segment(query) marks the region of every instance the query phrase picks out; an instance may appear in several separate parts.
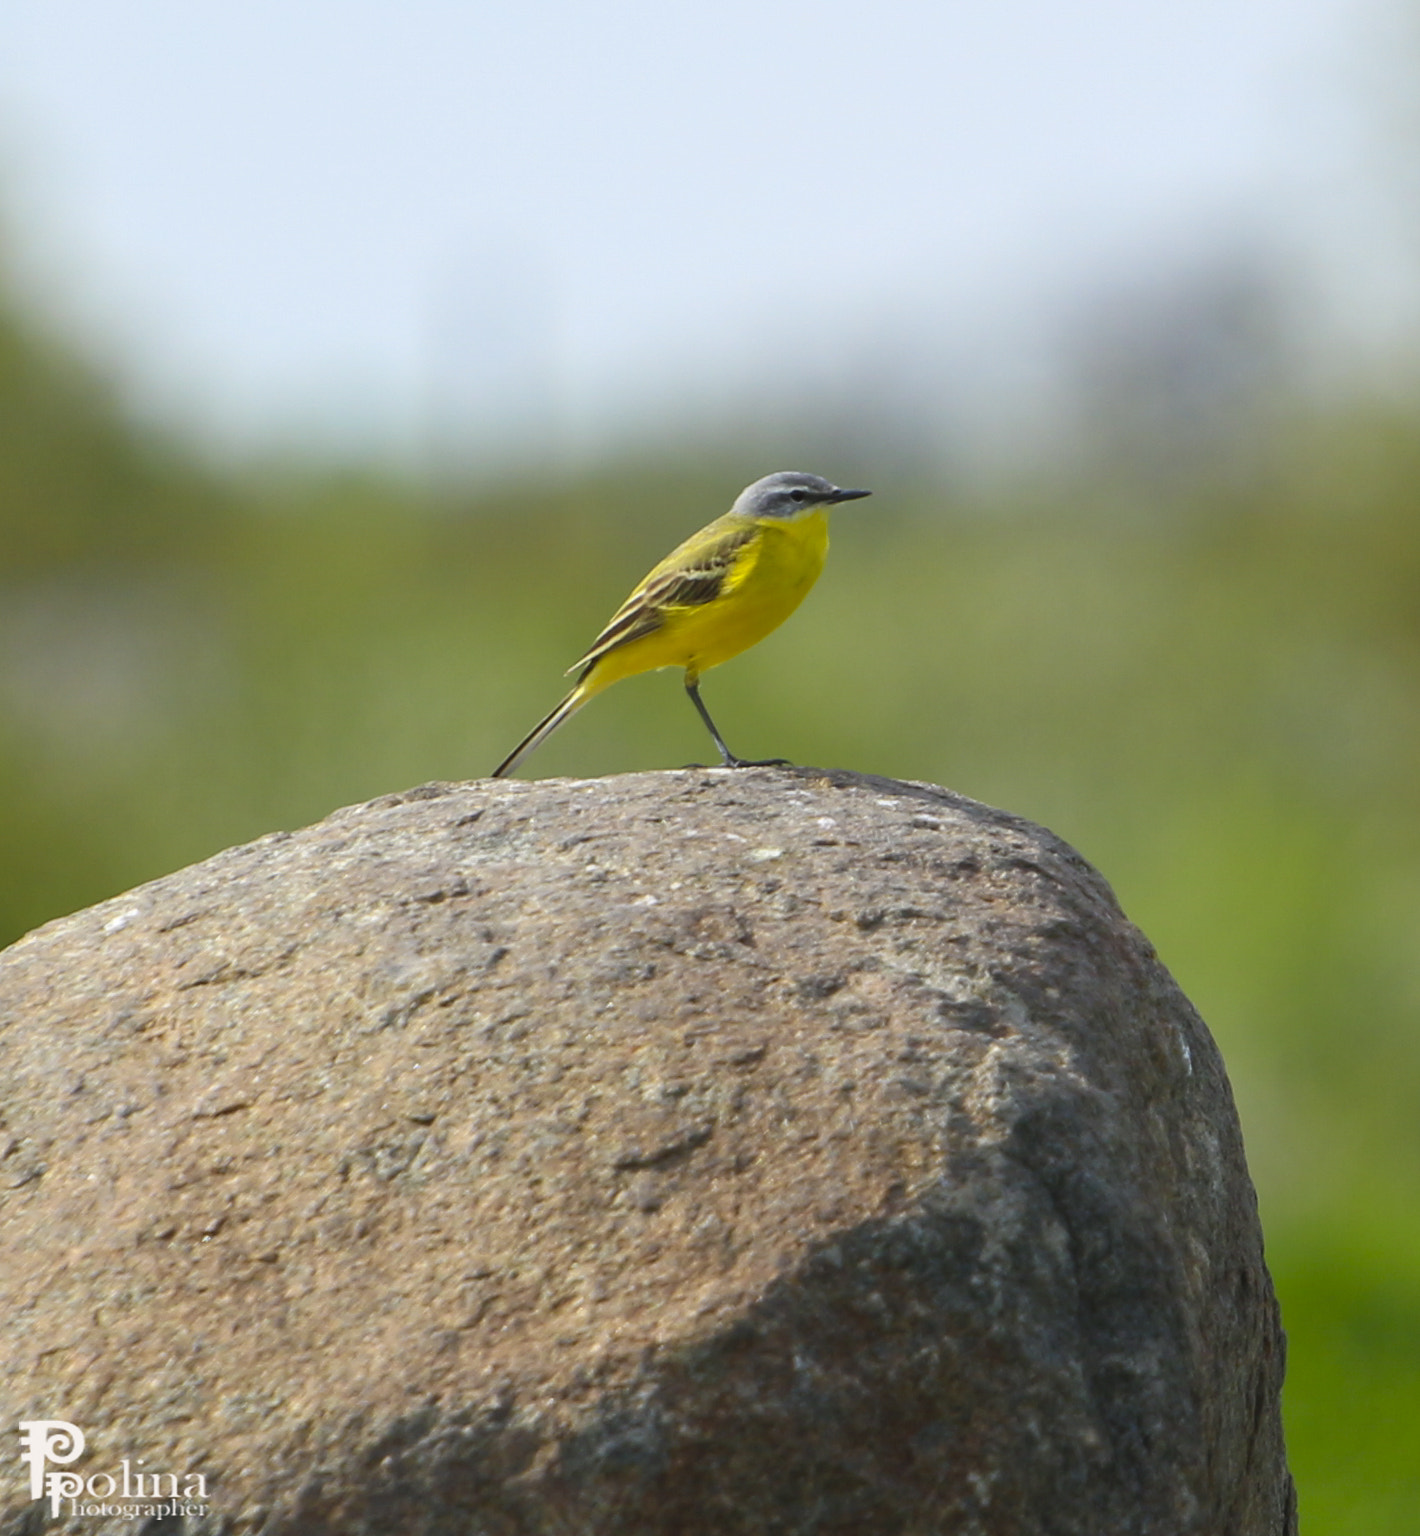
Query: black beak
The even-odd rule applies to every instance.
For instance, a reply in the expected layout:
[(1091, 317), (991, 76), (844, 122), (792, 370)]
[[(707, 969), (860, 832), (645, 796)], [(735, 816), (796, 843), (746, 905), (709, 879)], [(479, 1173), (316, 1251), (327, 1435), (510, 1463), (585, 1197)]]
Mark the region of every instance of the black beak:
[(868, 490), (856, 489), (838, 489), (826, 500), (835, 504), (869, 496), (873, 493)]

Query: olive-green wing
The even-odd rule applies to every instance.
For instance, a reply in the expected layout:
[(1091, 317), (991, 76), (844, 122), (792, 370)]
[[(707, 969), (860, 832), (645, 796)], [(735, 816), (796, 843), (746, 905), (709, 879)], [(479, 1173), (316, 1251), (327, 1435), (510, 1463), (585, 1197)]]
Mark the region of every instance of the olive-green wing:
[(683, 543), (650, 572), (623, 603), (587, 651), (568, 672), (588, 667), (609, 652), (662, 628), (667, 609), (700, 606), (718, 597), (747, 544), (760, 532), (755, 522), (727, 516), (711, 523)]

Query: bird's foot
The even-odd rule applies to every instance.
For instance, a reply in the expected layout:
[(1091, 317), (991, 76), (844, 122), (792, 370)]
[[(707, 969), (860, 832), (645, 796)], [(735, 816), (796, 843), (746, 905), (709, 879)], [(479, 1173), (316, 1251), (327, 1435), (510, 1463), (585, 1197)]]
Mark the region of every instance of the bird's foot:
[(682, 765), (684, 769), (707, 769), (713, 767), (733, 768), (733, 769), (770, 766), (795, 766), (791, 760), (780, 758), (756, 760), (743, 759), (725, 752), (719, 764), (708, 764), (697, 762)]
[(784, 759), (748, 760), (728, 755), (718, 764), (707, 764), (698, 762), (682, 765), (684, 769), (707, 769), (712, 767), (741, 768), (768, 766), (794, 766), (791, 760)]

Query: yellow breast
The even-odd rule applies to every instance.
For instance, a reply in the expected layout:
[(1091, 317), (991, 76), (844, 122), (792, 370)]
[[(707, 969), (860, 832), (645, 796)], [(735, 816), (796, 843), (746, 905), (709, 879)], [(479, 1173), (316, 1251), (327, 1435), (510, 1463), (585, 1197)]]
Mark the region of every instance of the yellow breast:
[(756, 534), (741, 549), (716, 598), (702, 605), (665, 609), (659, 630), (605, 655), (590, 680), (597, 691), (616, 680), (649, 670), (679, 665), (696, 675), (720, 664), (752, 646), (783, 622), (798, 606), (821, 574), (828, 547), (827, 513), (820, 509), (792, 519), (765, 519), (757, 525)]
[(692, 656), (686, 664), (702, 671), (724, 662), (764, 638), (797, 608), (822, 572), (828, 547), (827, 513), (819, 510), (795, 519), (766, 519), (725, 583), (719, 598), (704, 610), (688, 613), (676, 636)]

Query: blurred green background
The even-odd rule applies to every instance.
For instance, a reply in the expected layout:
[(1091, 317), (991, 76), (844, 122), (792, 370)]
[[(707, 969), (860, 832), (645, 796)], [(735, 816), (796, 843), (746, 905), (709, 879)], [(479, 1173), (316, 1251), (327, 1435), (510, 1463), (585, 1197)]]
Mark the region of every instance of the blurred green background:
[[(792, 624), (707, 682), (707, 698), (736, 750), (941, 783), (1049, 824), (1101, 867), (1216, 1032), (1233, 1074), (1291, 1348), (1285, 1415), (1306, 1530), (1313, 1536), (1414, 1532), (1420, 1506), (1420, 409), (1360, 398), (1307, 406), (1277, 400), (1231, 424), (1227, 451), (1174, 455), (1101, 449), (1011, 481), (959, 483), (873, 465), (875, 500), (839, 512), (827, 575)], [(0, 939), (263, 832), (313, 821), (338, 805), (432, 779), (478, 777), (560, 696), (563, 671), (643, 570), (759, 473), (792, 464), (851, 482), (861, 470), (852, 439), (805, 427), (766, 438), (687, 445), (479, 491), (373, 471), (287, 462), (219, 469), (177, 438), (135, 424), (101, 376), (8, 305), (0, 326)], [(529, 772), (591, 775), (704, 760), (708, 745), (673, 673), (630, 681), (600, 699), (541, 750)]]

